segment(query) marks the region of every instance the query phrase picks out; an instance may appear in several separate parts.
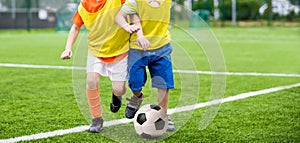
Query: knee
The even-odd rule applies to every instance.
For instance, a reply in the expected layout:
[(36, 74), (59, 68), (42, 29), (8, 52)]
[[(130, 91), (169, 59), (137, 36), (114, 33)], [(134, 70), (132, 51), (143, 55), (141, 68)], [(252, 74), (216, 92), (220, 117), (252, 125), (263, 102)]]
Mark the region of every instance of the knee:
[(99, 78), (94, 77), (90, 77), (88, 78), (87, 79), (87, 87), (91, 89), (94, 89), (98, 87), (99, 83)]
[(122, 86), (118, 87), (113, 87), (113, 91), (115, 95), (120, 96), (124, 95), (126, 92), (126, 88)]

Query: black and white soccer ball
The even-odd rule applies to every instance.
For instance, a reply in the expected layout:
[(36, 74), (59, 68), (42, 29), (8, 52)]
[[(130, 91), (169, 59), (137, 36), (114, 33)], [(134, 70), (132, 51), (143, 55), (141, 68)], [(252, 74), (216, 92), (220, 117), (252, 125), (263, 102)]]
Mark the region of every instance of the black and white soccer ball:
[(168, 126), (168, 117), (164, 109), (161, 107), (157, 105), (151, 104), (146, 104), (139, 109), (135, 115), (133, 122), (136, 133), (142, 137), (142, 138), (153, 139), (161, 137), (166, 131)]

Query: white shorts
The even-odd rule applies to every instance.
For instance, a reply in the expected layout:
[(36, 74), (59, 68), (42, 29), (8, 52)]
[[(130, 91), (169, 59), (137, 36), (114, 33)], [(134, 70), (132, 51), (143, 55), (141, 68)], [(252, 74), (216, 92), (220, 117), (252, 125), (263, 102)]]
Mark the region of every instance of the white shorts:
[(87, 73), (92, 73), (90, 72), (98, 73), (102, 76), (104, 76), (109, 77), (111, 81), (127, 81), (128, 77), (127, 66), (128, 56), (119, 61), (111, 63), (107, 63), (102, 61), (96, 57), (91, 55), (88, 55), (87, 60)]

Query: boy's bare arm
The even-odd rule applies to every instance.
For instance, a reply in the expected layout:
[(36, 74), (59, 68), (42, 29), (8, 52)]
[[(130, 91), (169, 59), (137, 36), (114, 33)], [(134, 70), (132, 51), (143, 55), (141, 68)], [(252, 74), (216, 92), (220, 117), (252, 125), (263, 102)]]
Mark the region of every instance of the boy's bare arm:
[(76, 24), (73, 24), (68, 35), (68, 37), (65, 49), (62, 53), (61, 55), (61, 59), (70, 59), (72, 56), (72, 48), (77, 38), (80, 31), (80, 27), (75, 25)]
[(137, 38), (144, 37), (142, 28), (140, 20), (140, 18), (137, 14), (133, 14), (129, 16), (130, 20), (132, 23), (132, 24), (137, 26), (138, 28), (139, 26), (139, 30), (137, 32), (136, 30)]
[(115, 17), (115, 22), (126, 31), (132, 34), (133, 33), (139, 30), (139, 27), (135, 26), (137, 25), (132, 25), (128, 24), (128, 21), (127, 23), (126, 19), (128, 15), (129, 14), (127, 14), (124, 12), (120, 10)]
[(130, 15), (130, 20), (132, 21), (133, 25), (135, 25), (140, 28), (139, 29), (136, 33), (137, 35), (137, 40), (138, 46), (144, 50), (145, 51), (147, 51), (151, 44), (150, 44), (149, 40), (144, 37), (142, 26), (140, 21), (140, 17), (136, 14), (132, 14), (134, 15)]

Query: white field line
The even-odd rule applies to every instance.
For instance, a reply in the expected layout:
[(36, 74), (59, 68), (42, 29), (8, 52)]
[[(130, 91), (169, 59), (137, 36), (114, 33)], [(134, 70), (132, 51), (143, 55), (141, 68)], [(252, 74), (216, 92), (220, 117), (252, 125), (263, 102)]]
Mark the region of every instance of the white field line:
[[(265, 73), (247, 72), (219, 72), (205, 71), (201, 71), (183, 70), (173, 70), (174, 73), (180, 73), (191, 74), (195, 74), (214, 75), (225, 75), (244, 76), (259, 76), (278, 77), (300, 77), (300, 74), (296, 74), (278, 73)], [(78, 70), (84, 70), (87, 68), (83, 67), (64, 66), (58, 66), (42, 65), (38, 65), (20, 64), (16, 64), (0, 63), (0, 67), (4, 67), (21, 68), (26, 68), (45, 69), (62, 69), (73, 70), (71, 69)]]
[(20, 68), (27, 68), (42, 69), (70, 69), (81, 70), (85, 70), (85, 67), (80, 67), (64, 66), (59, 66), (43, 65), (37, 65), (21, 64), (14, 64), (4, 63), (0, 63), (0, 67), (5, 67)]
[(246, 98), (259, 95), (275, 92), (292, 88), (300, 86), (300, 83), (296, 83), (298, 84), (295, 84), (283, 86), (276, 87), (262, 90), (245, 93), (240, 94), (233, 96), (232, 96), (225, 98), (214, 100), (207, 102), (191, 105), (180, 107), (175, 108), (171, 109), (168, 110), (168, 114), (170, 114), (187, 111), (194, 110), (196, 109), (205, 107), (210, 106), (217, 104), (219, 104), (229, 102)]
[[(170, 109), (168, 110), (168, 114), (181, 113), (179, 112), (189, 111), (209, 106), (238, 100), (260, 95), (279, 91), (289, 89), (300, 86), (300, 82), (296, 84), (282, 86), (266, 89), (252, 92), (244, 93), (229, 97), (211, 101), (192, 105), (189, 105), (181, 107)], [(90, 126), (80, 126), (69, 129), (61, 130), (60, 130), (30, 135), (0, 140), (0, 143), (14, 142), (25, 141), (41, 139), (56, 136), (86, 131), (89, 127)], [(121, 119), (104, 122), (104, 127), (106, 127), (127, 123), (132, 122), (132, 119), (128, 119), (125, 118)]]
[(300, 74), (295, 74), (279, 73), (265, 73), (249, 72), (220, 72), (204, 71), (200, 71), (184, 70), (173, 70), (174, 73), (179, 73), (194, 74), (198, 74), (215, 75), (226, 75), (243, 76), (261, 76), (278, 77), (300, 77)]

